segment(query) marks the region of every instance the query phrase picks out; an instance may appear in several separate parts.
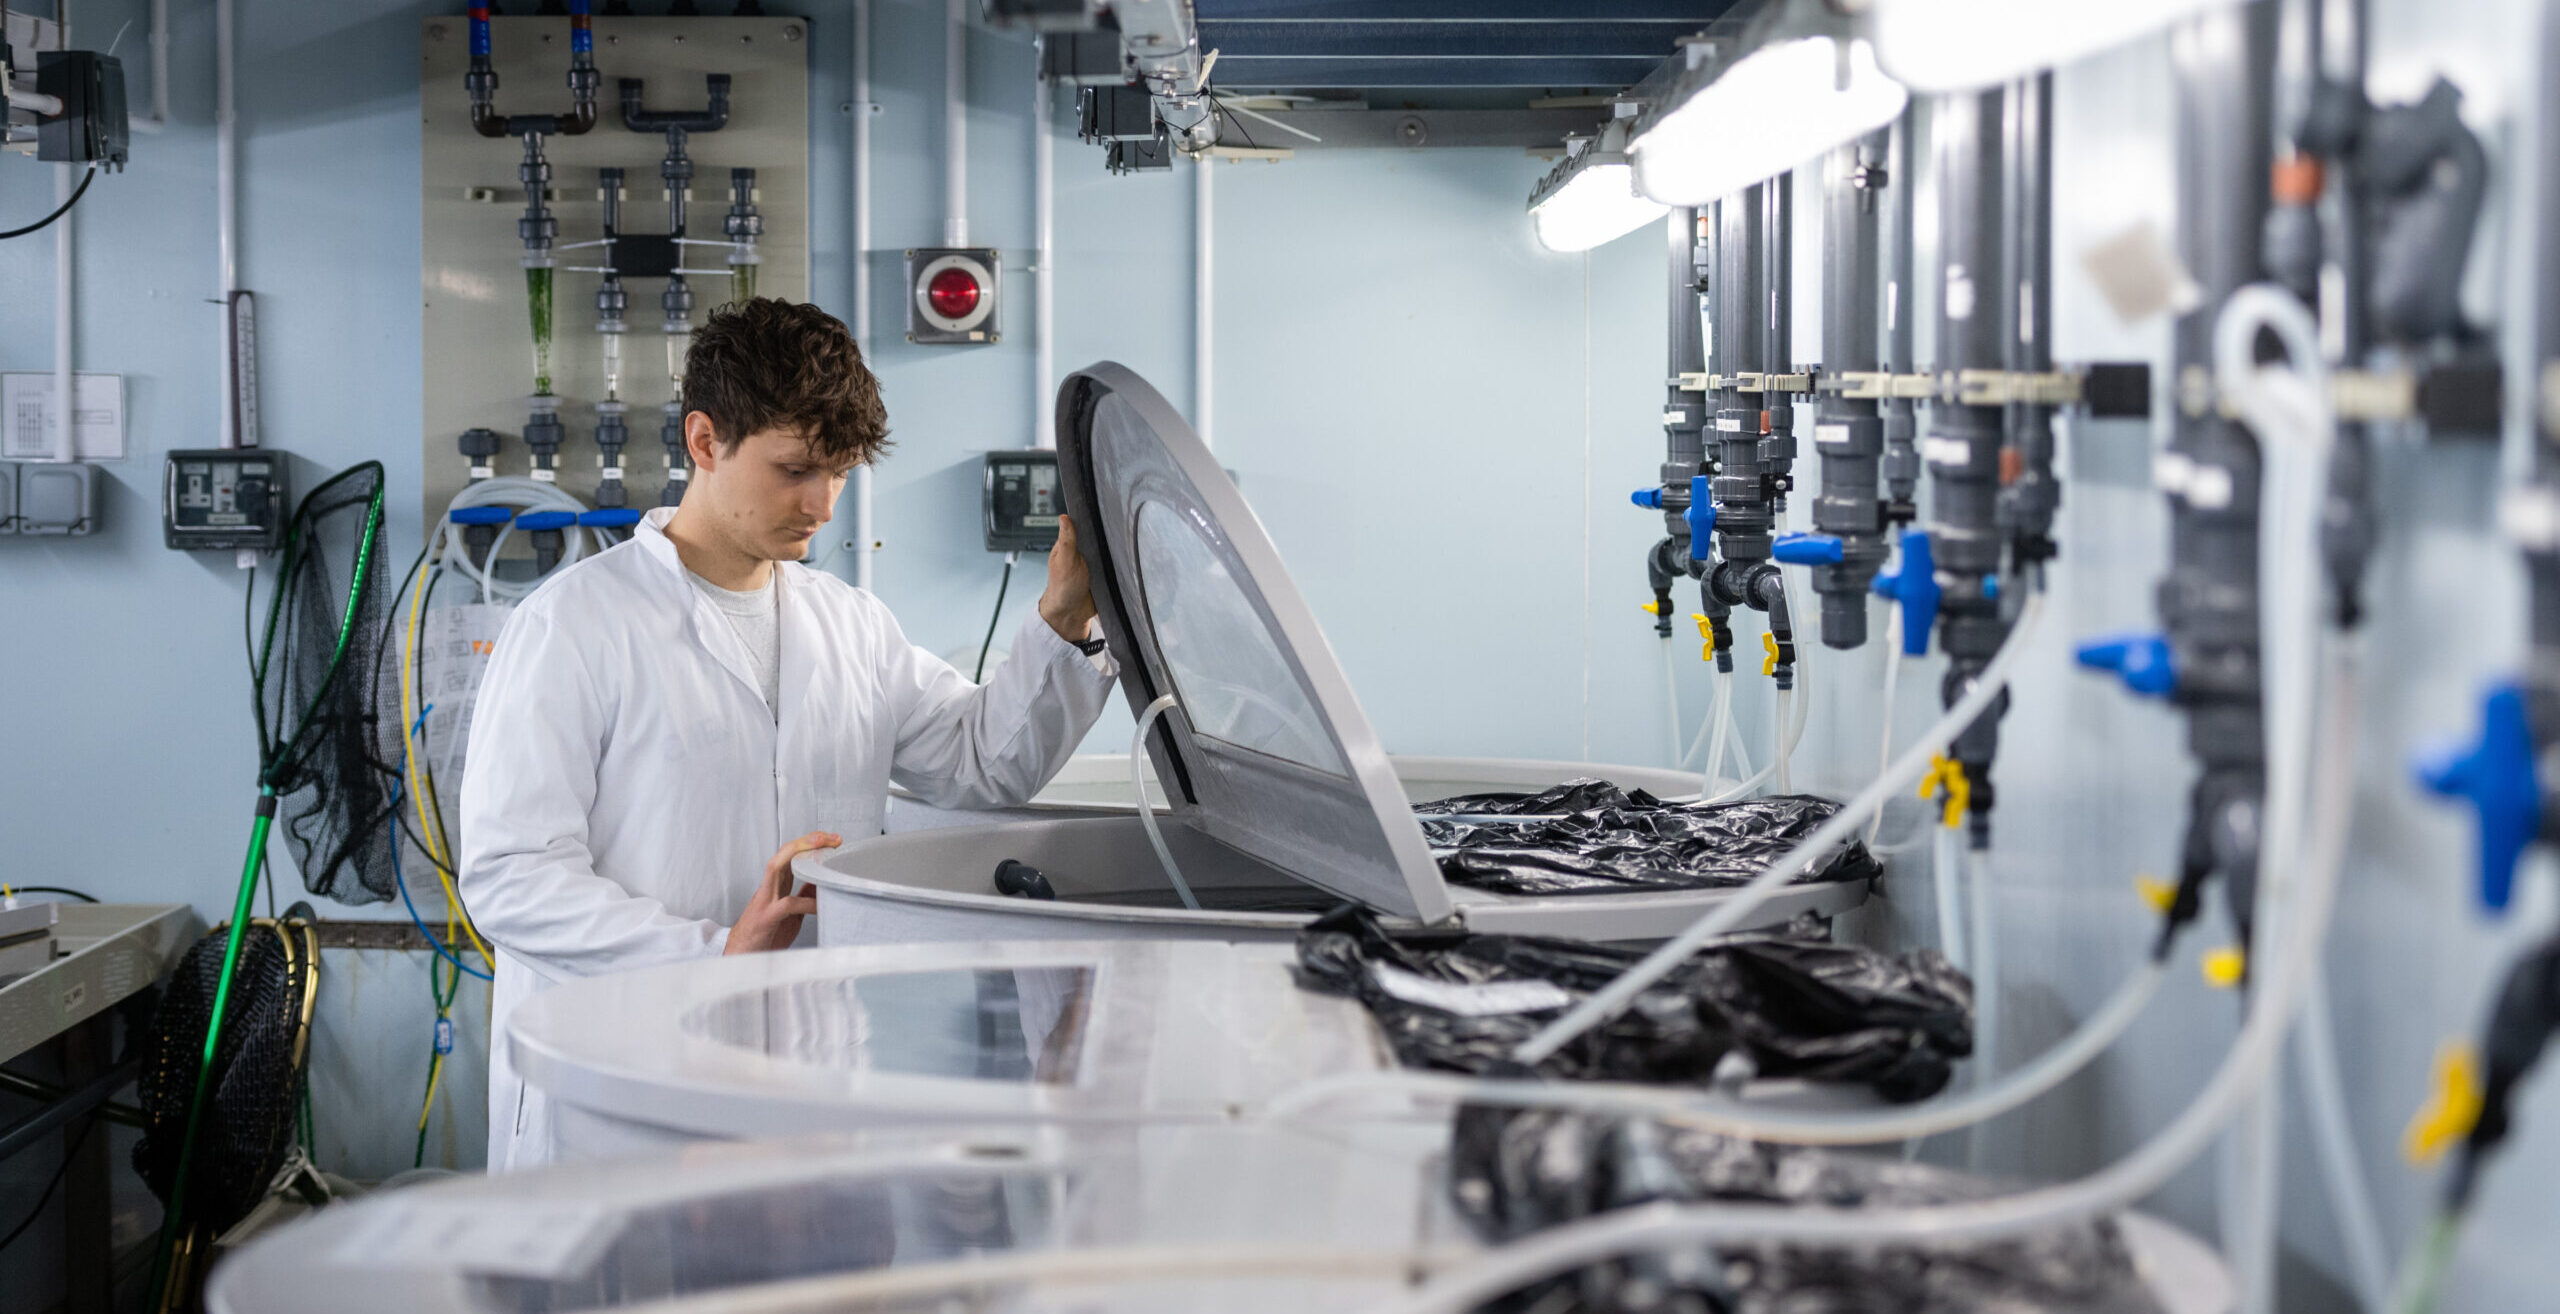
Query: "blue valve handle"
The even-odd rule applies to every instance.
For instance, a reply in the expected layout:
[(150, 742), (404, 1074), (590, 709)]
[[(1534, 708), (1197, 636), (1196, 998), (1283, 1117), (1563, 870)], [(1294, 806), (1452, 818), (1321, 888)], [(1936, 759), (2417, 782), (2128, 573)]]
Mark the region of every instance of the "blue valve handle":
[(564, 510), (527, 512), (516, 518), (516, 529), (528, 531), (559, 531), (575, 526), (579, 518), (578, 513)]
[(1902, 535), (1900, 570), (1879, 573), (1872, 582), (1872, 591), (1901, 605), (1903, 621), (1903, 655), (1923, 656), (1939, 610), (1942, 590), (1935, 578), (1933, 550), (1927, 533), (1914, 530)]
[(515, 518), (515, 512), (510, 508), (499, 506), (477, 506), (451, 509), (448, 516), (452, 523), (470, 526), (506, 525)]
[(1648, 509), (1660, 509), (1663, 498), (1663, 490), (1658, 487), (1649, 487), (1636, 490), (1629, 495), (1631, 503), (1638, 507)]
[(2485, 909), (2503, 912), (2509, 904), (2516, 868), (2524, 850), (2540, 833), (2540, 789), (2533, 739), (2520, 686), (2510, 682), (2494, 686), (2483, 700), (2481, 729), (2477, 740), (2467, 747), (2447, 749), (2420, 759), (2415, 768), (2419, 783), (2433, 794), (2468, 801), (2478, 817), (2478, 894)]
[(634, 526), (641, 520), (642, 514), (639, 510), (630, 508), (605, 508), (578, 513), (577, 524), (587, 527), (619, 529)]
[(2173, 651), (2164, 636), (2156, 634), (2129, 634), (2079, 645), (2075, 655), (2080, 666), (2117, 673), (2129, 690), (2144, 696), (2165, 697), (2175, 691), (2177, 680)]
[(1772, 545), (1772, 555), (1778, 562), (1807, 566), (1839, 564), (1845, 560), (1845, 542), (1838, 536), (1813, 533), (1788, 533), (1777, 536)]
[(1703, 560), (1706, 555), (1698, 545), (1711, 543), (1716, 519), (1716, 510), (1712, 498), (1710, 476), (1696, 475), (1691, 478), (1691, 504), (1682, 514), (1689, 527), (1692, 557)]

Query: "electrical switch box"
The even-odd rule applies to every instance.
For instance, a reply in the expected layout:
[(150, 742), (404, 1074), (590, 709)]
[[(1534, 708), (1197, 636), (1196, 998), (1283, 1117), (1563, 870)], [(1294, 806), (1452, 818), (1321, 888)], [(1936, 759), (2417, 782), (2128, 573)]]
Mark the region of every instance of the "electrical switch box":
[(38, 121), (37, 159), (45, 161), (95, 164), (121, 170), (128, 158), (129, 121), (122, 68), (118, 59), (92, 51), (50, 51), (37, 54), (37, 90), (61, 100), (62, 113)]
[(250, 448), (171, 451), (166, 456), (163, 493), (165, 546), (179, 550), (275, 550), (281, 547), (290, 510), (286, 462), (281, 454)]
[(907, 340), (920, 344), (990, 344), (998, 342), (999, 251), (988, 248), (919, 248), (906, 251), (909, 284)]
[(1050, 33), (1042, 39), (1042, 77), (1047, 81), (1080, 87), (1124, 85), (1130, 80), (1122, 35), (1114, 30), (1099, 29), (1088, 31)]
[(1159, 126), (1155, 115), (1153, 97), (1145, 85), (1088, 85), (1079, 92), (1079, 137), (1089, 143), (1117, 141), (1147, 141), (1157, 137)]
[(982, 499), (986, 548), (994, 552), (1047, 552), (1057, 539), (1062, 504), (1056, 452), (1044, 448), (989, 453), (985, 458)]
[(96, 467), (82, 463), (19, 464), (16, 468), (16, 532), (22, 536), (86, 536), (97, 528), (100, 475)]

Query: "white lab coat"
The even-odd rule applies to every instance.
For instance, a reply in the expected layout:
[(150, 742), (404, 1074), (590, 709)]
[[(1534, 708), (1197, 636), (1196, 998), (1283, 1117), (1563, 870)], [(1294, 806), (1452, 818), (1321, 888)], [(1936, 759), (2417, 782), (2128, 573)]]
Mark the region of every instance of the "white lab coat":
[(1024, 802), (1060, 770), (1109, 697), (1113, 674), (1032, 617), (1015, 640), (1014, 656), (980, 687), (908, 640), (874, 596), (800, 564), (779, 565), (779, 717), (766, 703), (749, 652), (716, 606), (690, 583), (663, 525), (671, 510), (652, 511), (628, 542), (578, 563), (530, 595), (507, 620), (477, 695), (461, 794), (459, 887), (473, 920), (497, 953), (491, 1023), (489, 1169), (500, 1172), (549, 1160), (550, 1110), (513, 1072), (504, 1040), (509, 1013), (530, 994), (560, 980), (718, 955), (771, 857), (787, 840), (820, 829), (853, 841), (881, 833), (891, 777), (940, 807), (994, 807)]

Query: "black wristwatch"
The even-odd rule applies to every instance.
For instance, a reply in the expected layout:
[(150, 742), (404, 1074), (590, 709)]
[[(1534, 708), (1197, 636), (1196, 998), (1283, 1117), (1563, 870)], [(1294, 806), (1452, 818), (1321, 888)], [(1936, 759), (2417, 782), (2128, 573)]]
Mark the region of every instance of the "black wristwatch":
[(1103, 651), (1107, 645), (1107, 640), (1099, 636), (1081, 640), (1070, 640), (1071, 644), (1086, 656), (1093, 656)]

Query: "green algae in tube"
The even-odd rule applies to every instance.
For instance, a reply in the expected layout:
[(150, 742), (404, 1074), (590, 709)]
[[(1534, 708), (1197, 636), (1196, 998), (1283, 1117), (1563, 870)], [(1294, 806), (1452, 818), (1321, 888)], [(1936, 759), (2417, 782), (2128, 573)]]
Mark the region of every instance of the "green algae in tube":
[(536, 394), (552, 393), (551, 354), (553, 339), (553, 312), (554, 268), (548, 265), (527, 266), (525, 270), (531, 331)]

